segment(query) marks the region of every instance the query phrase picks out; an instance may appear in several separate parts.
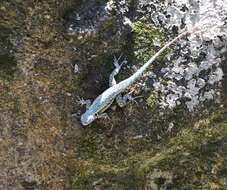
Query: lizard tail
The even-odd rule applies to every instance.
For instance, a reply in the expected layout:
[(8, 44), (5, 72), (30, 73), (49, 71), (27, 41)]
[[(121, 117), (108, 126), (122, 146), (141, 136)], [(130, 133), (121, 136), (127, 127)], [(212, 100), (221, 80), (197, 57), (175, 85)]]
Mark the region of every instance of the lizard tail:
[(194, 27), (190, 30), (186, 30), (180, 34), (171, 41), (169, 42), (163, 47), (151, 58), (136, 72), (130, 77), (127, 79), (129, 82), (128, 86), (129, 85), (132, 83), (142, 75), (143, 73), (151, 64), (161, 53), (174, 43), (189, 33), (191, 33), (198, 29), (198, 27), (196, 26)]

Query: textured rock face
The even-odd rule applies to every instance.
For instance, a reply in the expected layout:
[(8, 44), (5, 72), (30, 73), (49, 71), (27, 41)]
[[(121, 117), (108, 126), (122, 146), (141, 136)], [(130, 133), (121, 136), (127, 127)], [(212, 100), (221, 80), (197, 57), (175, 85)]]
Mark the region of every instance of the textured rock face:
[(156, 73), (157, 77), (154, 80), (153, 89), (162, 94), (157, 101), (160, 106), (164, 108), (173, 108), (177, 105), (181, 104), (181, 99), (186, 98), (186, 102), (187, 108), (191, 111), (198, 105), (206, 100), (211, 100), (219, 97), (220, 93), (221, 81), (223, 77), (223, 72), (221, 66), (224, 62), (223, 52), (226, 52), (227, 32), (226, 18), (227, 14), (227, 4), (223, 1), (208, 1), (204, 0), (200, 1), (187, 1), (189, 0), (177, 1), (167, 0), (162, 4), (154, 1), (150, 2), (146, 1), (138, 1), (139, 9), (136, 19), (141, 20), (141, 19), (150, 20), (156, 27), (163, 27), (169, 30), (177, 30), (180, 32), (185, 27), (189, 29), (196, 25), (199, 27), (198, 31), (188, 37), (188, 41), (182, 39), (175, 47), (173, 46), (167, 56), (168, 59), (163, 68)]
[[(185, 84), (186, 88), (183, 95), (179, 95), (179, 98), (184, 97), (191, 99), (185, 103), (190, 111), (197, 105), (205, 100), (209, 100), (213, 99), (219, 95), (219, 91), (220, 83), (223, 77), (223, 72), (221, 68), (221, 63), (223, 63), (224, 59), (221, 55), (226, 49), (226, 43), (227, 39), (226, 36), (227, 28), (226, 24), (227, 6), (224, 1), (203, 1), (205, 0), (199, 2), (195, 1), (177, 1), (177, 3), (173, 3), (169, 0), (168, 3), (172, 4), (168, 6), (167, 12), (171, 14), (178, 15), (184, 21), (187, 28), (191, 28), (195, 25), (199, 26), (198, 32), (189, 36), (189, 48), (185, 48), (190, 52), (190, 56), (195, 60), (200, 58), (201, 54), (205, 55), (203, 59), (199, 63), (194, 61), (184, 64), (184, 62), (176, 60), (170, 61), (178, 64), (172, 69), (172, 74), (174, 75), (174, 79), (177, 79), (177, 73), (175, 69), (177, 67), (181, 70), (183, 70), (182, 76), (186, 83)], [(179, 27), (183, 23), (176, 19), (170, 19), (171, 24), (175, 25)], [(179, 11), (184, 7), (188, 11)], [(202, 73), (206, 72), (206, 74)]]
[[(72, 0), (72, 4), (78, 2), (73, 12), (69, 14), (69, 20), (60, 22), (59, 9), (72, 8), (66, 0), (41, 1), (33, 0), (1, 1), (0, 8), (0, 45), (0, 190), (22, 190), (34, 189), (39, 190), (54, 189), (59, 190), (102, 189), (221, 189), (226, 185), (225, 167), (226, 133), (226, 112), (223, 107), (213, 108), (216, 113), (208, 117), (204, 108), (193, 121), (190, 114), (174, 109), (169, 117), (164, 110), (185, 104), (190, 111), (197, 114), (195, 107), (205, 101), (218, 97), (222, 79), (225, 72), (221, 67), (224, 63), (222, 55), (226, 48), (226, 5), (221, 1), (201, 1), (119, 0), (80, 0)], [(123, 109), (113, 106), (108, 112), (111, 120), (96, 120), (89, 128), (82, 128), (79, 117), (84, 110), (76, 101), (77, 97), (94, 98), (107, 88), (109, 74), (113, 68), (113, 56), (122, 54), (128, 60), (128, 64), (124, 65), (118, 77), (124, 79), (134, 72), (162, 46), (185, 27), (189, 28), (196, 23), (205, 26), (196, 33), (177, 43), (158, 59), (154, 65), (129, 91), (135, 88), (144, 97), (136, 100), (138, 104), (130, 103)], [(148, 101), (153, 105), (148, 110)], [(76, 112), (79, 116), (71, 117)], [(156, 104), (163, 109), (157, 109)], [(126, 31), (127, 36), (121, 35)]]
[[(68, 14), (63, 20), (64, 25), (69, 34), (72, 35), (76, 36), (82, 34), (89, 34), (93, 32), (97, 31), (97, 28), (107, 21), (114, 18), (116, 20), (116, 23), (114, 22), (112, 27), (115, 28), (117, 23), (123, 25), (121, 26), (126, 25), (127, 20), (124, 20), (123, 16), (128, 13), (129, 9), (129, 5), (125, 0), (123, 1), (118, 2), (112, 1), (90, 1), (82, 3), (71, 13)], [(118, 28), (119, 31), (122, 28)]]
[[(185, 28), (189, 29), (196, 25), (200, 28), (193, 34), (188, 36), (188, 40), (181, 40), (174, 46), (170, 50), (167, 55), (167, 60), (160, 70), (154, 73), (155, 77), (147, 75), (139, 85), (147, 90), (156, 90), (160, 95), (156, 101), (162, 108), (173, 108), (177, 105), (181, 105), (181, 100), (184, 99), (189, 111), (192, 111), (199, 104), (207, 100), (211, 100), (220, 96), (221, 81), (223, 77), (223, 72), (221, 66), (224, 62), (224, 57), (222, 53), (226, 51), (227, 43), (227, 28), (226, 21), (227, 11), (227, 6), (225, 2), (221, 0), (216, 0), (207, 2), (206, 0), (199, 1), (193, 0), (194, 1), (185, 0), (179, 1), (167, 0), (163, 2), (157, 1), (149, 1), (139, 0), (134, 2), (135, 10), (130, 10), (131, 1), (111, 1), (99, 3), (93, 2), (87, 5), (83, 4), (75, 11), (70, 15), (65, 25), (68, 31), (76, 35), (89, 33), (96, 30), (99, 25), (112, 17), (119, 22), (123, 26), (127, 25), (134, 26), (126, 16), (131, 15), (131, 19), (135, 22), (151, 22), (153, 27), (164, 28), (169, 31), (180, 32)], [(153, 78), (153, 87), (149, 87), (145, 85), (146, 81), (148, 77)], [(153, 38), (153, 46), (161, 47), (160, 39)], [(143, 59), (143, 53), (139, 56)], [(132, 53), (138, 54), (136, 50)], [(118, 35), (122, 35), (119, 31)]]
[[(139, 0), (135, 2), (137, 6), (135, 10), (133, 20), (145, 22), (149, 21), (153, 23), (154, 27), (161, 27), (171, 31), (176, 31), (180, 32), (185, 28), (189, 29), (196, 25), (199, 27), (198, 31), (188, 37), (188, 40), (182, 40), (175, 46), (173, 46), (167, 55), (167, 60), (162, 69), (155, 73), (153, 88), (145, 85), (146, 81), (140, 86), (152, 90), (156, 90), (161, 96), (155, 101), (163, 108), (173, 108), (177, 105), (180, 105), (182, 99), (186, 99), (186, 104), (189, 111), (191, 111), (198, 105), (206, 100), (211, 100), (220, 96), (221, 81), (223, 77), (223, 72), (221, 66), (224, 62), (224, 58), (222, 54), (226, 51), (227, 37), (226, 39), (227, 28), (226, 24), (227, 6), (224, 1), (208, 1), (204, 0), (200, 1), (191, 1), (187, 0), (179, 1), (167, 0), (162, 3), (158, 1), (147, 1)], [(104, 21), (114, 16), (123, 26), (129, 24), (122, 18), (129, 14), (130, 10), (129, 7), (130, 1), (122, 1), (118, 2), (112, 1), (105, 3), (90, 3), (88, 6), (82, 5), (74, 13), (70, 15), (70, 19), (66, 25), (69, 31), (75, 34), (86, 33), (93, 31)], [(157, 48), (161, 46), (159, 40), (154, 38), (153, 43)]]
[[(62, 33), (59, 31), (58, 8), (63, 1), (42, 2), (26, 0), (24, 1), (0, 1), (0, 8), (0, 95), (0, 189), (4, 190), (40, 189), (43, 183), (43, 189), (62, 189), (67, 184), (64, 171), (55, 167), (59, 164), (62, 168), (65, 162), (61, 151), (65, 151), (66, 141), (61, 140), (63, 136), (63, 121), (62, 117), (66, 118), (69, 114), (71, 121), (71, 113), (57, 107), (65, 104), (56, 102), (66, 100), (65, 97), (70, 98), (65, 90), (71, 74), (70, 65), (66, 66), (70, 59), (66, 56), (65, 51), (67, 48), (67, 40), (62, 39)], [(66, 82), (60, 82), (61, 80)]]
[(69, 33), (74, 34), (82, 34), (91, 32), (95, 30), (100, 24), (103, 21), (108, 18), (108, 12), (106, 8), (106, 3), (97, 2), (93, 1), (93, 2), (84, 3), (79, 6), (76, 11), (74, 11), (68, 15), (65, 21), (64, 20), (64, 24)]

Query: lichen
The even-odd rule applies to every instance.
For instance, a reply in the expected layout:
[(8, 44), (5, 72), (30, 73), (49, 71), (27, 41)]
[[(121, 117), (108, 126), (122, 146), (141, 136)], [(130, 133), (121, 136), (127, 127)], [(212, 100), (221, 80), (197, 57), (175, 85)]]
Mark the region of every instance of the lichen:
[[(164, 95), (159, 92), (166, 86), (179, 93), (182, 88), (178, 88), (172, 83), (170, 71), (172, 68), (177, 80), (181, 77), (182, 69), (187, 74), (188, 84), (193, 93), (199, 88), (206, 88), (203, 83), (209, 81), (209, 85), (219, 85), (219, 79), (224, 78), (222, 97), (226, 101), (226, 66), (222, 66), (223, 74), (216, 64), (212, 66), (209, 62), (203, 62), (207, 55), (203, 53), (198, 57), (192, 59), (184, 47), (188, 44), (184, 40), (170, 48), (154, 63), (152, 68), (131, 88), (137, 90), (135, 94), (143, 92), (144, 97), (128, 103), (125, 108), (119, 108), (113, 105), (107, 112), (111, 120), (96, 120), (89, 128), (81, 127), (79, 118), (84, 109), (77, 102), (78, 97), (88, 98), (94, 98), (108, 87), (108, 77), (114, 67), (113, 62), (114, 55), (119, 56), (123, 53), (121, 61), (125, 58), (128, 63), (122, 67), (121, 74), (117, 77), (119, 81), (128, 77), (153, 55), (172, 35), (176, 36), (176, 31), (167, 32), (164, 28), (160, 33), (160, 28), (168, 26), (165, 22), (165, 6), (159, 1), (139, 1), (139, 6), (131, 4), (136, 15), (134, 21), (135, 31), (122, 29), (121, 17), (133, 15), (129, 6), (132, 1), (112, 1), (114, 6), (111, 10), (117, 14), (100, 23), (91, 33), (75, 37), (68, 35), (60, 20), (65, 11), (70, 11), (70, 7), (86, 1), (18, 1), (2, 1), (0, 15), (1, 21), (0, 26), (0, 54), (6, 64), (1, 64), (0, 89), (0, 163), (2, 167), (0, 171), (0, 189), (41, 189), (71, 190), (88, 189), (220, 189), (225, 187), (226, 160), (224, 156), (226, 147), (226, 103), (220, 102), (213, 104), (205, 101), (204, 107), (190, 113), (181, 110), (186, 110), (187, 96), (181, 99), (182, 104), (177, 104), (170, 113), (165, 109), (160, 109), (156, 103)], [(171, 59), (182, 52), (186, 53), (186, 59)], [(216, 89), (204, 95), (208, 100), (217, 90)], [(150, 22), (142, 20), (147, 16), (152, 18)], [(186, 65), (189, 59), (189, 69), (185, 69), (182, 65)], [(168, 102), (172, 102), (174, 96), (168, 96)], [(186, 64), (171, 65), (172, 61)], [(209, 49), (212, 55), (214, 49), (211, 45)], [(166, 62), (172, 66), (163, 68)], [(196, 74), (200, 75), (198, 80), (194, 81)], [(203, 78), (211, 73), (212, 77)], [(202, 68), (207, 68), (202, 71), (196, 72)], [(76, 64), (77, 72), (73, 71)]]

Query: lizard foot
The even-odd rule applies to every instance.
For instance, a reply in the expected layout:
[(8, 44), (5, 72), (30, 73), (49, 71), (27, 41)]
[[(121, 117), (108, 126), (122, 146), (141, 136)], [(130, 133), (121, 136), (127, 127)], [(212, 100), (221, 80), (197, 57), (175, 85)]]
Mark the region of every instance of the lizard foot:
[(136, 97), (129, 96), (129, 98), (128, 99), (132, 102), (137, 104), (137, 101), (135, 99), (139, 98), (143, 98), (145, 96), (134, 96)]
[(97, 114), (96, 118), (102, 118), (106, 120), (108, 119), (109, 120), (110, 119), (107, 113), (102, 113), (98, 115)]
[(88, 109), (90, 107), (91, 103), (91, 101), (89, 99), (85, 100), (82, 98), (78, 98), (77, 103), (79, 103), (81, 105), (86, 105), (86, 109)]
[(115, 68), (116, 68), (120, 69), (123, 64), (127, 63), (127, 61), (125, 58), (119, 66), (119, 63), (118, 63), (121, 57), (122, 57), (122, 53), (118, 59), (117, 59), (115, 55), (114, 58), (114, 64)]
[(120, 107), (124, 107), (126, 105), (126, 101), (129, 100), (134, 102), (137, 103), (135, 100), (135, 99), (143, 97), (144, 96), (140, 96), (132, 97), (131, 94), (135, 91), (133, 90), (131, 91), (125, 95), (123, 97), (120, 93), (116, 98), (117, 103)]
[(134, 100), (136, 99), (145, 97), (143, 96), (138, 96), (132, 97), (131, 94), (135, 91), (134, 90), (130, 91), (127, 95), (129, 96), (127, 97), (129, 101), (131, 101), (135, 103), (138, 103)]

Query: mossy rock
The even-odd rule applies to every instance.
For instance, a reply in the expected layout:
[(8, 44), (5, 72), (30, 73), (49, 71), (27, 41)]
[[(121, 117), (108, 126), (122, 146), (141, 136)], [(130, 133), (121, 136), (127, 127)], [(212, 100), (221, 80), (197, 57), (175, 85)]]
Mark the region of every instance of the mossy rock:
[[(105, 132), (98, 135), (93, 129), (82, 138), (78, 145), (77, 154), (78, 162), (73, 180), (73, 189), (150, 189), (203, 189), (205, 184), (208, 189), (224, 189), (225, 167), (223, 154), (226, 147), (224, 142), (227, 135), (227, 125), (226, 114), (221, 110), (209, 117), (199, 120), (193, 124), (183, 125), (177, 131), (164, 135), (157, 143), (148, 138), (144, 138), (136, 140), (132, 140), (126, 139), (119, 142), (113, 142), (113, 138), (107, 138)], [(141, 144), (140, 148), (137, 146)]]
[(12, 80), (14, 75), (14, 73), (16, 70), (16, 63), (13, 57), (7, 54), (3, 54), (5, 55), (0, 55), (0, 77), (6, 80)]

